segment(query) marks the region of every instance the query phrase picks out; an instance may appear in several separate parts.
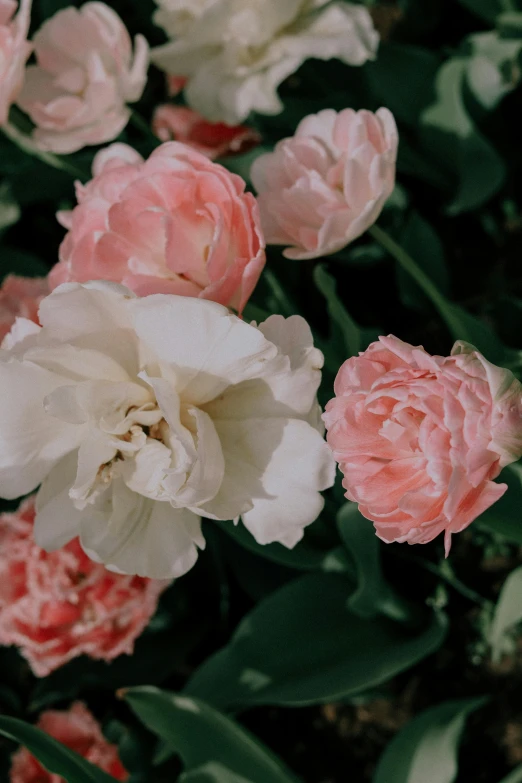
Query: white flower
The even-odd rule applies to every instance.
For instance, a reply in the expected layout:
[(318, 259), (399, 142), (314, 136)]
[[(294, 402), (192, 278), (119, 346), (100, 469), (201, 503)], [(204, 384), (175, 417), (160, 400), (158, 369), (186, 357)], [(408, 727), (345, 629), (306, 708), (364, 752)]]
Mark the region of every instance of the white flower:
[(189, 77), (185, 92), (188, 104), (212, 121), (222, 121), (233, 126), (245, 120), (251, 111), (267, 114), (278, 114), (283, 106), (277, 94), (277, 86), (308, 58), (328, 59), (338, 58), (350, 65), (360, 65), (375, 56), (379, 38), (367, 9), (362, 5), (324, 0), (155, 0), (160, 7), (154, 18), (174, 40), (152, 51), (152, 61), (171, 75)]
[(158, 578), (178, 577), (192, 567), (203, 544), (199, 517), (226, 520), (241, 518), (259, 543), (278, 541), (291, 548), (320, 512), (324, 501), (318, 492), (333, 484), (334, 462), (321, 434), (316, 396), (323, 356), (313, 345), (310, 329), (302, 318), (273, 316), (258, 327), (243, 322), (218, 303), (166, 294), (137, 298), (122, 286), (104, 282), (62, 285), (42, 302), (39, 315), (42, 328), (20, 318), (0, 350), (0, 495), (9, 499), (28, 493), (42, 483), (37, 499), (36, 540), (46, 550), (59, 548), (78, 534), (87, 555), (116, 571)]

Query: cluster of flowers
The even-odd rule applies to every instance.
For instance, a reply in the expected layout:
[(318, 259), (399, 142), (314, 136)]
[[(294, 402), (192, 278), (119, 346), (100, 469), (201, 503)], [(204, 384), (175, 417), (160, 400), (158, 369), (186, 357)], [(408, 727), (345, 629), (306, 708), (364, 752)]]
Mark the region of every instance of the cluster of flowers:
[[(250, 173), (258, 197), (246, 192), (244, 181), (210, 159), (258, 141), (251, 128), (236, 126), (252, 112), (276, 113), (282, 108), (275, 88), (310, 55), (359, 65), (375, 55), (378, 39), (365, 6), (321, 0), (159, 0), (157, 19), (173, 40), (151, 52), (153, 61), (168, 73), (171, 93), (184, 89), (189, 106), (159, 106), (152, 123), (162, 143), (146, 161), (128, 145), (115, 143), (94, 155), (92, 180), (77, 186), (77, 207), (57, 217), (67, 232), (47, 280), (7, 277), (0, 291), (0, 389), (0, 496), (11, 500), (39, 490), (14, 513), (0, 515), (0, 644), (17, 644), (38, 677), (81, 654), (108, 660), (131, 650), (168, 582), (190, 570), (205, 544), (200, 519), (242, 521), (258, 543), (293, 547), (324, 507), (321, 492), (333, 485), (336, 461), (344, 474), (344, 488), (385, 542), (425, 543), (444, 532), (446, 544), (503, 494), (507, 487), (492, 480), (522, 453), (522, 386), (509, 371), (490, 364), (471, 346), (457, 342), (450, 357), (432, 356), (389, 335), (340, 367), (333, 397), (322, 415), (317, 400), (323, 357), (304, 318), (274, 315), (258, 325), (241, 316), (264, 268), (266, 243), (283, 245), (288, 259), (313, 259), (339, 251), (373, 225), (394, 187), (398, 134), (390, 111), (326, 110), (304, 118), (293, 135), (256, 160)], [(34, 122), (33, 141), (40, 149), (63, 153), (114, 139), (129, 121), (128, 103), (138, 100), (145, 86), (149, 52), (145, 39), (137, 35), (133, 54), (129, 35), (116, 13), (99, 1), (60, 11), (27, 43), (31, 0), (0, 0), (0, 124), (7, 124), (9, 108), (15, 100)], [(124, 781), (127, 774), (84, 707), (76, 704), (70, 713), (43, 714), (40, 725)], [(22, 750), (15, 758), (11, 779), (16, 783), (44, 779), (38, 763)], [(25, 66), (33, 46), (37, 64)]]

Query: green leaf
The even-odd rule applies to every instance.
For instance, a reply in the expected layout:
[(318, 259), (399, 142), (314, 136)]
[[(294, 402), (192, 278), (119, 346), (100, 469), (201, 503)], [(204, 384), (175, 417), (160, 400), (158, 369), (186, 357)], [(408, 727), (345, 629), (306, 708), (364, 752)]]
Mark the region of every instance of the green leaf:
[(331, 320), (339, 330), (343, 343), (343, 347), (346, 358), (357, 355), (361, 351), (363, 342), (360, 328), (358, 326), (348, 313), (337, 294), (336, 289), (336, 283), (334, 279), (330, 274), (326, 272), (324, 265), (317, 265), (314, 270), (314, 281), (317, 287), (326, 299), (328, 312)]
[(506, 634), (522, 620), (522, 565), (509, 574), (502, 588), (495, 608), (489, 636), (489, 641), (492, 651), (492, 658), (494, 662), (498, 662), (505, 651)]
[(371, 618), (376, 617), (380, 612), (380, 606), (386, 592), (386, 584), (381, 570), (380, 559), (380, 543), (375, 533), (372, 523), (361, 515), (356, 504), (348, 502), (339, 510), (337, 517), (337, 524), (340, 536), (345, 546), (352, 558), (356, 568), (357, 588), (350, 596), (348, 600), (348, 605), (352, 611), (362, 617)]
[(443, 616), (430, 613), (421, 629), (415, 632), (385, 618), (372, 621), (360, 617), (348, 610), (346, 605), (352, 583), (344, 576), (331, 573), (313, 573), (291, 582), (270, 595), (245, 616), (229, 644), (203, 663), (186, 686), (186, 693), (206, 700), (223, 709), (241, 709), (262, 704), (306, 705), (344, 698), (382, 683), (438, 649), (445, 636), (446, 624)]
[(392, 111), (397, 121), (416, 127), (421, 114), (435, 99), (434, 83), (440, 60), (438, 56), (430, 50), (416, 46), (391, 42), (382, 42), (379, 48), (379, 54), (376, 60), (367, 64), (365, 70), (373, 100), (377, 106), (384, 105)]
[[(440, 240), (433, 228), (417, 212), (413, 212), (406, 224), (401, 237), (401, 244), (408, 253), (416, 260), (418, 264), (437, 287), (441, 293), (447, 294), (449, 287), (449, 275), (446, 263), (444, 249)], [(400, 298), (405, 306), (413, 309), (424, 310), (426, 303), (426, 296), (419, 287), (405, 271), (402, 267), (398, 266), (397, 271)]]
[(468, 715), (484, 704), (485, 699), (477, 699), (446, 702), (426, 710), (416, 717), (398, 733), (387, 747), (379, 762), (372, 783), (454, 783), (457, 773), (457, 751), (461, 735)]
[(503, 778), (499, 783), (522, 783), (522, 765), (516, 768), (510, 773), (509, 773), (507, 777)]
[(0, 716), (0, 733), (12, 740), (25, 746), (43, 765), (48, 771), (64, 778), (70, 783), (114, 783), (114, 778), (93, 765), (79, 755), (36, 727), (17, 719)]
[(125, 698), (135, 713), (147, 728), (169, 744), (180, 756), (188, 771), (210, 762), (218, 763), (230, 768), (234, 774), (245, 777), (253, 783), (291, 783), (296, 780), (277, 758), (252, 735), (232, 720), (200, 700), (148, 687), (129, 689), (125, 694)]
[(182, 774), (179, 783), (252, 783), (251, 779), (236, 775), (229, 768), (217, 763), (210, 762), (190, 772)]
[(506, 467), (499, 477), (501, 482), (507, 484), (508, 488), (504, 495), (490, 508), (479, 517), (476, 524), (485, 529), (503, 537), (512, 542), (522, 545), (522, 519), (521, 515), (522, 501), (522, 463), (515, 463)]
[(46, 677), (39, 680), (33, 691), (31, 701), (30, 709), (36, 711), (64, 699), (72, 700), (84, 689), (95, 688), (113, 691), (120, 688), (143, 684), (145, 670), (148, 684), (160, 684), (175, 672), (186, 657), (188, 650), (197, 645), (207, 630), (207, 622), (200, 620), (195, 624), (179, 624), (175, 636), (170, 632), (148, 633), (137, 639), (133, 654), (118, 656), (113, 662), (98, 661), (82, 656), (57, 669)]
[(21, 215), (20, 207), (13, 197), (11, 192), (11, 188), (9, 182), (5, 181), (0, 184), (0, 234), (6, 229), (18, 222)]
[(441, 167), (450, 170), (455, 178), (455, 197), (448, 208), (448, 213), (454, 215), (477, 208), (491, 198), (501, 187), (504, 183), (506, 172), (503, 160), (489, 142), (476, 128), (468, 113), (463, 100), (463, 92), (468, 66), (468, 57), (456, 57), (444, 63), (439, 70), (436, 80), (437, 99), (422, 115), (421, 139), (427, 154), (438, 160)]
[(251, 533), (240, 522), (237, 526), (231, 522), (212, 521), (212, 525), (219, 528), (243, 547), (253, 553), (284, 566), (300, 570), (312, 570), (320, 568), (330, 549), (315, 547), (310, 541), (311, 535), (305, 532), (305, 536), (292, 550), (278, 543), (263, 545), (257, 543)]
[(503, 0), (460, 0), (461, 4), (468, 8), (468, 9), (487, 22), (494, 23), (496, 18), (505, 8)]

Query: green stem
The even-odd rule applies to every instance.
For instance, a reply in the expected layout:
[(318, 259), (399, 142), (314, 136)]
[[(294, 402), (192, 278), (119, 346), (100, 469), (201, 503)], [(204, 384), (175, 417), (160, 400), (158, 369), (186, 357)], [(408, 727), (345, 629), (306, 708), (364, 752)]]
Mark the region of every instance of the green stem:
[(24, 134), (9, 122), (0, 127), (6, 137), (15, 144), (18, 148), (48, 165), (58, 170), (64, 171), (74, 177), (83, 181), (87, 178), (85, 173), (80, 169), (62, 158), (51, 153), (40, 150), (35, 146), (30, 137)]
[(432, 281), (407, 252), (386, 232), (377, 225), (374, 225), (368, 229), (369, 234), (382, 246), (417, 283), (434, 305), (454, 336), (458, 337), (462, 330), (462, 325), (452, 312), (452, 305), (438, 289)]
[(477, 592), (460, 581), (453, 572), (447, 561), (443, 561), (442, 566), (430, 562), (421, 557), (407, 553), (402, 553), (396, 552), (395, 554), (401, 558), (416, 563), (420, 567), (435, 575), (462, 595), (469, 600), (482, 606), (489, 604), (490, 602)]

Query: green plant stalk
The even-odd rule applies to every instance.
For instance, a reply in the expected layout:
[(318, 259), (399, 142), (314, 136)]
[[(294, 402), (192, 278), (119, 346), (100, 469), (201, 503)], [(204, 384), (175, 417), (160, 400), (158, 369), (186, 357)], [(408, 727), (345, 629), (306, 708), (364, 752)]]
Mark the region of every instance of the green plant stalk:
[(453, 316), (451, 303), (438, 289), (432, 281), (409, 254), (386, 232), (377, 225), (374, 225), (368, 229), (368, 233), (382, 246), (417, 283), (436, 308), (454, 337), (458, 340), (462, 335), (462, 328), (458, 319)]
[(72, 164), (56, 155), (38, 149), (27, 135), (23, 134), (20, 130), (10, 123), (6, 123), (0, 127), (5, 136), (24, 152), (36, 158), (51, 167), (65, 172), (76, 178), (85, 180), (86, 176), (84, 172)]

